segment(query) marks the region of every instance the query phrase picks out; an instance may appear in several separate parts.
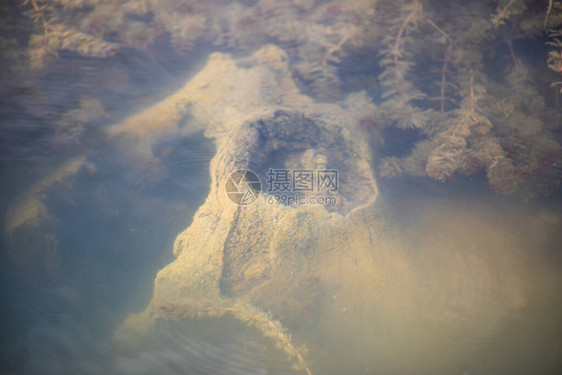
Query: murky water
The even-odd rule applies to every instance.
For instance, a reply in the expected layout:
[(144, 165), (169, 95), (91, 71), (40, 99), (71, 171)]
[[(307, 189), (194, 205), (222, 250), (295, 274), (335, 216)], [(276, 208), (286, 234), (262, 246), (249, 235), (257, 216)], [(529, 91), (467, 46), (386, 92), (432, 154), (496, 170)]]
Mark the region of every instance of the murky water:
[(9, 374), (559, 374), (562, 368), (562, 294), (562, 191), (562, 113), (556, 84), (559, 48), (553, 40), (559, 30), (560, 3), (527, 1), (480, 3), (425, 1), (161, 1), (37, 1), (1, 5), (0, 172), (1, 251), (0, 370)]

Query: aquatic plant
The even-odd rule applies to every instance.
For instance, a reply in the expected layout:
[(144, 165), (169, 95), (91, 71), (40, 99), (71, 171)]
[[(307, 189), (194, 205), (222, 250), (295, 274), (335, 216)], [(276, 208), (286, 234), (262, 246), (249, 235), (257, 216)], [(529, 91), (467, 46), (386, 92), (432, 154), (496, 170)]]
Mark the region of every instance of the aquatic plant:
[(44, 66), (50, 57), (56, 57), (59, 51), (68, 51), (77, 53), (83, 55), (97, 57), (107, 57), (112, 56), (120, 49), (117, 44), (108, 42), (97, 36), (81, 31), (62, 21), (59, 13), (62, 11), (57, 6), (57, 2), (51, 2), (36, 0), (26, 0), (22, 5), (30, 7), (24, 12), (37, 26), (37, 32), (30, 35), (28, 52), (30, 65), (31, 69), (38, 69)]
[(346, 60), (365, 50), (380, 54), (379, 67), (373, 66), (371, 72), (356, 87), (380, 94), (379, 107), (363, 120), (373, 125), (367, 130), (380, 139), (380, 128), (391, 127), (416, 130), (420, 138), (406, 157), (383, 156), (379, 164), (380, 177), (390, 177), (406, 174), (429, 177), (441, 181), (453, 180), (456, 173), (471, 174), (484, 170), (493, 190), (507, 195), (521, 189), (529, 196), (552, 193), (560, 186), (562, 155), (559, 136), (561, 120), (554, 93), (543, 86), (546, 81), (559, 88), (562, 82), (537, 66), (537, 61), (518, 52), (517, 42), (535, 42), (543, 36), (548, 50), (543, 59), (550, 71), (562, 72), (562, 4), (558, 1), (502, 0), (491, 3), (473, 1), (468, 7), (461, 1), (375, 0), (318, 2), (289, 0), (260, 0), (255, 4), (169, 0), (157, 2), (143, 0), (115, 1), (80, 0), (25, 0), (26, 15), (37, 24), (37, 31), (30, 36), (28, 52), (31, 67), (37, 70), (63, 50), (88, 56), (107, 57), (114, 55), (120, 48), (147, 49), (157, 40), (167, 42), (179, 53), (185, 53), (199, 43), (213, 43), (219, 48), (250, 50), (262, 44), (273, 42), (286, 50), (293, 61), (291, 68), (303, 91), (319, 100), (330, 101), (341, 99), (342, 85), (339, 69)]
[[(562, 154), (559, 138), (561, 118), (556, 106), (550, 100), (555, 95), (541, 87), (546, 74), (532, 71), (529, 65), (536, 62), (517, 56), (513, 43), (519, 40), (532, 40), (543, 33), (544, 11), (533, 8), (531, 2), (510, 0), (500, 2), (493, 14), (485, 4), (475, 3), (468, 8), (455, 1), (444, 7), (437, 8), (434, 2), (423, 3), (415, 0), (397, 5), (400, 16), (392, 20), (382, 53), (380, 82), (384, 89), (383, 100), (373, 118), (383, 126), (416, 129), (422, 138), (407, 157), (390, 157), (382, 159), (379, 170), (382, 177), (391, 177), (406, 173), (418, 176), (427, 176), (440, 181), (453, 180), (455, 173), (470, 174), (485, 170), (491, 189), (508, 195), (522, 188), (530, 197), (540, 193), (549, 194), (560, 186)], [(554, 29), (560, 26), (560, 16), (548, 15), (549, 36), (560, 35)], [(548, 67), (556, 72), (558, 51), (549, 51)], [(557, 38), (547, 44), (560, 48)], [(419, 77), (423, 68), (425, 77)]]

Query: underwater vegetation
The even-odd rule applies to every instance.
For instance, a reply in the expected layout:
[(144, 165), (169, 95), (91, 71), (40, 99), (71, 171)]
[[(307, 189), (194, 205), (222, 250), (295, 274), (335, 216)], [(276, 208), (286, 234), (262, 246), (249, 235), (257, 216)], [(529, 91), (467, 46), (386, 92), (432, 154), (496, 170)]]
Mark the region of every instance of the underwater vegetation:
[[(513, 45), (519, 40), (537, 40), (546, 31), (552, 36), (560, 25), (560, 15), (539, 11), (533, 2), (509, 1), (499, 3), (496, 11), (489, 16), (490, 9), (483, 3), (472, 3), (462, 11), (454, 2), (439, 15), (424, 10), (421, 3), (413, 2), (395, 22), (395, 32), (388, 37), (382, 63), (384, 70), (380, 76), (381, 84), (385, 87), (381, 109), (383, 120), (389, 126), (418, 129), (427, 138), (416, 144), (410, 155), (404, 158), (391, 157), (382, 160), (380, 170), (381, 176), (393, 176), (403, 173), (429, 177), (442, 181), (454, 179), (454, 173), (472, 174), (485, 169), (491, 189), (508, 195), (522, 188), (531, 195), (556, 191), (560, 183), (560, 114), (555, 105), (548, 105), (556, 94), (541, 87), (542, 78), (548, 75), (544, 69), (533, 69), (530, 62), (518, 57)], [(416, 85), (416, 74), (420, 79), (417, 61), (427, 61), (424, 82)], [(556, 70), (551, 57), (561, 52), (549, 51), (549, 69)], [(506, 48), (510, 52), (501, 58), (500, 48)]]
[[(404, 0), (315, 1), (309, 0), (262, 0), (255, 2), (152, 0), (26, 0), (21, 3), (25, 15), (34, 23), (34, 30), (26, 44), (3, 37), (3, 59), (26, 60), (29, 69), (42, 69), (64, 51), (86, 56), (108, 58), (125, 49), (145, 51), (158, 43), (168, 44), (179, 54), (187, 54), (199, 45), (213, 45), (217, 49), (240, 53), (253, 50), (264, 44), (273, 43), (284, 49), (292, 60), (291, 72), (301, 84), (302, 91), (322, 101), (334, 101), (342, 98), (345, 89), (340, 72), (344, 63), (348, 65), (367, 53), (376, 56), (377, 61), (353, 80), (353, 89), (371, 92), (378, 104), (368, 115), (361, 114), (365, 130), (379, 142), (383, 141), (379, 131), (386, 127), (415, 130), (418, 140), (407, 156), (381, 155), (377, 168), (382, 178), (405, 174), (427, 177), (441, 181), (453, 180), (456, 173), (468, 175), (484, 170), (491, 189), (504, 195), (520, 191), (526, 196), (549, 195), (560, 186), (562, 155), (558, 88), (562, 85), (560, 77), (562, 70), (562, 3), (556, 0), (436, 1)], [(522, 46), (531, 46), (543, 56), (524, 56)]]

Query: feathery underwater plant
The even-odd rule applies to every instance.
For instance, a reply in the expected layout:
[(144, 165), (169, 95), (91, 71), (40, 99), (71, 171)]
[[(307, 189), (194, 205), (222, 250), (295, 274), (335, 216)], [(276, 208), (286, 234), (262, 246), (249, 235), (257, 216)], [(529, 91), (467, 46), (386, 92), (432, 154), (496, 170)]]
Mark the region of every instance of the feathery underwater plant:
[[(380, 81), (384, 88), (383, 101), (378, 107), (381, 126), (416, 129), (422, 137), (406, 157), (386, 157), (381, 162), (379, 170), (382, 177), (391, 177), (403, 174), (426, 176), (441, 181), (453, 180), (455, 172), (469, 175), (485, 169), (491, 189), (508, 195), (522, 189), (528, 196), (551, 193), (559, 187), (562, 176), (562, 149), (559, 135), (562, 116), (543, 94), (544, 90), (540, 85), (545, 75), (533, 72), (524, 58), (518, 58), (513, 47), (513, 41), (533, 39), (542, 32), (544, 13), (532, 11), (529, 2), (521, 0), (501, 1), (491, 17), (487, 6), (477, 3), (466, 9), (453, 1), (439, 14), (431, 9), (432, 2), (425, 3), (426, 9), (416, 0), (399, 3), (400, 15), (393, 20), (382, 52)], [(550, 69), (556, 71), (562, 63), (558, 51), (550, 51), (547, 62)], [(547, 44), (558, 48), (562, 47), (559, 40), (555, 38)], [(551, 13), (547, 25), (560, 24)], [(509, 53), (507, 61), (500, 53), (504, 45)], [(419, 77), (418, 72), (423, 69), (429, 77)], [(558, 31), (548, 30), (550, 36), (557, 36)], [(431, 105), (438, 100), (438, 107)]]

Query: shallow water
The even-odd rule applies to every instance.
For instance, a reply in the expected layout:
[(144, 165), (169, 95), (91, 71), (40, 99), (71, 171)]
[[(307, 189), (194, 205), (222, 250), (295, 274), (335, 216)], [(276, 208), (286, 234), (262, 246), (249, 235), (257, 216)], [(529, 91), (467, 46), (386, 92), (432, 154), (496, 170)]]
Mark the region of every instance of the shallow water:
[[(0, 370), (7, 374), (305, 374), (558, 374), (561, 370), (562, 324), (561, 189), (548, 179), (560, 180), (559, 156), (545, 146), (532, 151), (528, 159), (539, 160), (538, 184), (506, 196), (491, 189), (485, 169), (467, 176), (457, 171), (445, 182), (413, 174), (390, 179), (381, 175), (380, 159), (409, 156), (416, 144), (432, 137), (420, 128), (377, 127), (388, 115), (368, 113), (387, 99), (380, 81), (383, 32), (369, 36), (364, 25), (396, 17), (400, 12), (382, 1), (372, 19), (366, 9), (375, 9), (375, 1), (348, 5), (344, 2), (292, 2), (283, 9), (268, 1), (231, 3), (168, 1), (160, 5), (185, 17), (166, 21), (188, 28), (179, 38), (158, 19), (156, 10), (114, 19), (92, 1), (84, 7), (56, 8), (66, 21), (120, 45), (113, 56), (90, 56), (65, 49), (36, 69), (23, 68), (28, 39), (35, 27), (18, 4), (3, 7), (1, 39), (15, 38), (21, 57), (3, 53), (0, 98), (0, 182), (1, 243)], [(167, 286), (169, 267), (184, 261), (186, 270), (201, 261), (188, 248), (215, 230), (220, 244), (222, 222), (232, 209), (217, 198), (230, 185), (216, 173), (233, 159), (249, 157), (247, 166), (261, 177), (260, 209), (241, 208), (226, 231), (221, 269), (206, 269), (211, 260)], [(306, 169), (331, 157), (336, 158), (344, 204), (334, 207), (265, 206), (268, 168)], [(528, 37), (514, 43), (518, 59), (537, 69), (531, 73), (553, 119), (548, 135), (560, 143), (558, 93), (548, 88), (544, 39)], [(264, 74), (255, 81), (235, 81), (219, 72), (189, 92), (182, 87), (208, 67), (209, 58), (226, 60), (227, 72)], [(282, 94), (293, 89), (284, 79), (293, 80), (296, 91), (311, 98), (302, 108), (323, 112), (285, 118), (278, 104), (298, 107)], [(143, 336), (121, 339), (132, 317), (148, 308), (155, 327)], [(491, 76), (512, 62), (508, 44), (486, 53), (486, 73)], [(412, 81), (425, 89), (436, 76), (422, 48), (412, 47), (418, 66), (429, 66)], [(270, 50), (259, 67), (248, 57), (272, 43), (285, 55), (281, 59)], [(297, 39), (275, 21), (296, 20), (312, 27), (304, 32), (295, 24)], [(189, 15), (207, 17), (207, 26), (191, 29), (180, 21)], [(265, 98), (254, 107), (230, 108), (223, 103), (254, 100), (254, 91)], [(323, 37), (331, 43), (324, 60), (314, 60)], [(215, 289), (206, 283), (205, 273), (219, 272), (222, 278)], [(257, 132), (255, 138), (236, 127), (241, 117)], [(150, 114), (151, 107), (177, 96), (175, 104)], [(240, 305), (246, 302), (260, 310), (244, 319)], [(365, 103), (347, 103), (345, 97), (361, 90)], [(202, 228), (184, 244), (180, 233), (190, 228)], [(497, 7), (478, 3), (467, 15), (485, 8), (491, 15)], [(463, 99), (458, 95), (441, 107), (451, 111)], [(439, 111), (439, 102), (423, 99), (419, 105)], [(269, 70), (285, 72), (273, 84), (267, 80)], [(291, 369), (301, 349), (307, 365)], [(346, 34), (344, 25), (357, 25), (363, 34)], [(316, 133), (303, 131), (309, 122), (323, 124)], [(255, 260), (253, 250), (262, 248), (266, 266)], [(370, 194), (366, 175), (374, 175), (376, 188)], [(266, 21), (240, 16), (242, 11), (263, 16)], [(209, 295), (190, 294), (191, 282)], [(529, 18), (545, 11), (528, 6)], [(217, 216), (216, 226), (197, 224)], [(510, 150), (517, 165), (526, 158)], [(174, 293), (159, 292), (154, 280)], [(440, 2), (421, 2), (429, 10)], [(286, 329), (291, 345), (280, 339)], [(141, 319), (136, 328), (152, 325)], [(311, 218), (307, 223), (294, 211)]]

